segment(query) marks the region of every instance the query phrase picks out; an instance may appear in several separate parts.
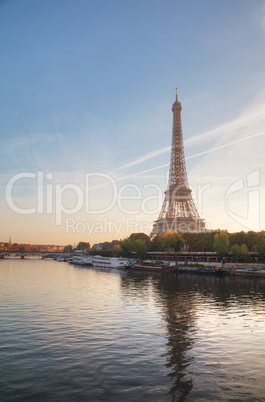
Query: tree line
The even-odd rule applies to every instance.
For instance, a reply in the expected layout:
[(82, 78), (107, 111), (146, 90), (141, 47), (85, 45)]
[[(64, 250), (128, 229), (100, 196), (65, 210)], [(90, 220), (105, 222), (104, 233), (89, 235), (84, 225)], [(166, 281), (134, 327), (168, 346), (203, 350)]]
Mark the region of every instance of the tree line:
[[(265, 231), (255, 232), (254, 231), (244, 232), (229, 233), (225, 231), (213, 231), (201, 233), (189, 233), (167, 232), (163, 235), (156, 235), (151, 239), (146, 233), (134, 233), (123, 239), (103, 242), (100, 250), (91, 250), (90, 242), (80, 242), (74, 250), (72, 245), (66, 245), (63, 251), (71, 253), (75, 250), (85, 252), (93, 255), (100, 254), (104, 256), (122, 256), (127, 257), (135, 255), (141, 260), (148, 251), (174, 252), (176, 253), (181, 250), (193, 252), (210, 252), (215, 251), (218, 258), (224, 258), (229, 254), (233, 261), (243, 262), (248, 260), (252, 252), (256, 253), (260, 262), (265, 262)], [(36, 246), (16, 244), (12, 245), (7, 243), (0, 250), (29, 251), (40, 251), (44, 249), (44, 246)]]
[(234, 262), (243, 262), (248, 260), (252, 252), (257, 253), (260, 262), (265, 262), (265, 232), (253, 232), (255, 231), (245, 232), (229, 233), (225, 231), (212, 231), (201, 233), (185, 233), (181, 234), (177, 232), (167, 232), (162, 235), (155, 235), (152, 239), (147, 235), (143, 233), (134, 233), (119, 242), (121, 255), (126, 257), (132, 255), (133, 251), (140, 260), (147, 251), (159, 251), (163, 252), (172, 251), (176, 253), (182, 250), (194, 252), (216, 252), (218, 258), (222, 259), (229, 254)]

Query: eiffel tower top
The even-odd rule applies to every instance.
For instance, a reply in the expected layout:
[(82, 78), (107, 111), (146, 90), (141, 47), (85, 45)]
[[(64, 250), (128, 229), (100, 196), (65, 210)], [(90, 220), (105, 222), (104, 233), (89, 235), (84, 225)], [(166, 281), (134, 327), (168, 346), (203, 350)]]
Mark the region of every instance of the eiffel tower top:
[(172, 106), (172, 111), (174, 111), (174, 109), (178, 109), (182, 110), (182, 106), (180, 102), (178, 101), (177, 88), (176, 89), (176, 99), (173, 105)]
[(171, 153), (170, 168), (169, 177), (168, 190), (170, 190), (176, 186), (185, 188), (189, 187), (186, 169), (184, 150), (181, 119), (181, 115), (182, 105), (178, 100), (177, 91), (176, 87), (176, 100), (172, 106), (173, 118), (172, 140), (171, 149)]

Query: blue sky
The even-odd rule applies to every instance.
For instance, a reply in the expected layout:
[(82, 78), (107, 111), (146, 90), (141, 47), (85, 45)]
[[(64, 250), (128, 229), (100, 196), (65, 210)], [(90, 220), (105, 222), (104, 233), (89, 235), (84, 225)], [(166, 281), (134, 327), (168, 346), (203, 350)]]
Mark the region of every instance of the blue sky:
[[(91, 243), (125, 237), (138, 228), (148, 232), (148, 227), (159, 214), (153, 208), (148, 215), (136, 206), (155, 192), (154, 185), (166, 190), (168, 167), (156, 168), (169, 163), (172, 125), (171, 107), (174, 101), (176, 86), (183, 107), (182, 122), (188, 176), (200, 214), (212, 229), (219, 228), (231, 231), (265, 229), (264, 200), (265, 61), (265, 2), (261, 0), (223, 0), (219, 2), (208, 0), (165, 1), (69, 0), (46, 1), (32, 0), (0, 1), (0, 44), (1, 54), (0, 73), (1, 197), (0, 201), (1, 211), (0, 241), (6, 241), (11, 233), (13, 241), (22, 242), (68, 244), (88, 239)], [(56, 224), (56, 202), (55, 187), (71, 183), (85, 190), (84, 174), (93, 172), (108, 175), (114, 179), (119, 191), (123, 185), (123, 194), (142, 199), (126, 200), (128, 213), (122, 211), (118, 202), (105, 213), (86, 214), (85, 207), (73, 214), (65, 213), (60, 225)], [(45, 179), (53, 191), (51, 211), (47, 213), (46, 203), (43, 213), (19, 214), (11, 209), (6, 200), (6, 187), (14, 175), (25, 172), (36, 173), (43, 170)], [(12, 195), (14, 203), (22, 208), (36, 206), (36, 182), (32, 179), (22, 179), (14, 185)], [(112, 197), (109, 183), (104, 185), (95, 176), (93, 189), (88, 190), (95, 206)], [(65, 209), (74, 207), (77, 196), (74, 191), (64, 191)], [(249, 187), (248, 175), (258, 170), (258, 183)], [(238, 182), (239, 189), (230, 194), (228, 189)], [(68, 218), (73, 219), (71, 228), (66, 227)], [(203, 197), (198, 196), (199, 189), (204, 188)], [(113, 223), (108, 228), (103, 227), (106, 221)], [(128, 224), (128, 219), (134, 219), (135, 226)], [(52, 179), (46, 180), (48, 173), (52, 173)]]

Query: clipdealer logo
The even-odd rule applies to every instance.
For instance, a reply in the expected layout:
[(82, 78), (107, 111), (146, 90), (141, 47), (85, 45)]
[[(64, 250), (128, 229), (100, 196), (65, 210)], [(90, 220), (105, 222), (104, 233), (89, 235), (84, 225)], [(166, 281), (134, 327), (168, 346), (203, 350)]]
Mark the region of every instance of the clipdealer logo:
[[(36, 173), (26, 172), (15, 174), (8, 182), (6, 188), (6, 202), (10, 209), (16, 213), (24, 215), (41, 214), (54, 214), (56, 227), (65, 224), (66, 233), (76, 233), (85, 235), (89, 237), (93, 232), (99, 233), (110, 232), (116, 237), (124, 229), (128, 232), (140, 232), (151, 231), (153, 223), (148, 221), (148, 216), (153, 215), (158, 216), (164, 199), (164, 191), (159, 185), (152, 183), (145, 184), (141, 187), (131, 183), (127, 183), (119, 187), (112, 176), (102, 173), (84, 173), (83, 186), (75, 183), (57, 183), (53, 174), (37, 171)], [(204, 191), (212, 186), (209, 184), (198, 185), (192, 192), (200, 214), (202, 212)], [(32, 195), (26, 202), (15, 196), (17, 191), (21, 187), (33, 189)], [(120, 221), (108, 219), (107, 214), (115, 207), (126, 217)], [(87, 221), (78, 221), (78, 213), (84, 213), (91, 218)], [(137, 219), (139, 215), (147, 217), (144, 221)], [(98, 219), (101, 214), (102, 219)]]
[[(236, 222), (242, 226), (250, 230), (254, 227), (258, 230), (260, 230), (260, 174), (259, 170), (256, 170), (237, 180), (230, 186), (226, 192), (225, 197), (225, 206), (227, 214)], [(244, 213), (239, 214), (240, 209), (232, 209), (230, 201), (232, 196), (240, 194), (241, 198), (246, 206)]]
[[(109, 175), (102, 173), (85, 173), (85, 185), (82, 187), (74, 183), (60, 184), (54, 184), (50, 182), (53, 178), (53, 173), (44, 174), (41, 170), (36, 173), (26, 172), (14, 175), (7, 183), (5, 195), (7, 204), (11, 210), (19, 214), (27, 215), (36, 214), (51, 214), (55, 213), (55, 221), (56, 225), (62, 225), (64, 215), (75, 215), (84, 209), (87, 215), (105, 214), (117, 206), (120, 211), (128, 215), (136, 215), (141, 212), (147, 215), (158, 213), (163, 197), (163, 192), (159, 185), (153, 184), (147, 184), (143, 186), (143, 190), (153, 190), (154, 195), (144, 196), (142, 189), (134, 184), (126, 184), (119, 188), (113, 178)], [(23, 179), (32, 180), (35, 190), (34, 207), (30, 207), (20, 206), (14, 195), (14, 190)], [(99, 206), (93, 199), (92, 192), (101, 186), (96, 184), (98, 180), (104, 181), (108, 188), (103, 196)], [(74, 197), (74, 204), (72, 207), (66, 206), (66, 199), (71, 195), (72, 200)], [(133, 201), (135, 205), (131, 205)]]

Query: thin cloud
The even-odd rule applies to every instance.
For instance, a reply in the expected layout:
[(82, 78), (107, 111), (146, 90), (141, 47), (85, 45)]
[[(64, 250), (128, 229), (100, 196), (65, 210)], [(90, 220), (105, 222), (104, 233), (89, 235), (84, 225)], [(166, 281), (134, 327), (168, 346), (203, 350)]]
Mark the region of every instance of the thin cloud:
[(243, 127), (248, 123), (252, 121), (258, 122), (256, 121), (261, 120), (263, 120), (265, 116), (264, 115), (264, 104), (261, 110), (252, 113), (244, 114), (244, 116), (242, 116), (234, 120), (224, 124), (212, 130), (210, 130), (204, 133), (191, 138), (184, 141), (184, 144), (194, 144), (199, 142), (200, 144), (203, 140), (207, 140), (217, 135), (226, 133)]
[(147, 154), (137, 159), (136, 160), (122, 166), (115, 170), (115, 172), (117, 172), (123, 170), (141, 163), (147, 160), (157, 156), (163, 153), (170, 151), (171, 147), (169, 146), (162, 148), (162, 149), (147, 153)]
[(213, 152), (220, 149), (225, 148), (231, 145), (247, 140), (255, 137), (260, 136), (265, 134), (265, 131), (258, 133), (242, 138), (231, 142), (217, 147), (215, 147), (209, 150), (198, 153), (194, 155), (189, 156), (185, 158), (186, 160), (189, 159)]
[[(190, 159), (216, 151), (230, 146), (246, 140), (251, 139), (258, 136), (265, 135), (265, 131), (258, 133), (230, 142), (221, 146), (215, 147), (205, 151), (189, 156), (185, 158), (186, 160)], [(137, 176), (166, 167), (170, 165), (170, 162), (166, 164), (162, 165), (149, 169), (138, 172), (121, 178), (116, 179), (117, 182), (133, 177)]]
[[(262, 121), (264, 118), (264, 104), (260, 105), (260, 109), (254, 112), (253, 111), (246, 113), (238, 118), (227, 123), (221, 125), (211, 130), (188, 139), (184, 141), (184, 145), (194, 144), (199, 143), (201, 144), (207, 140), (212, 139), (221, 134), (230, 133), (233, 129), (233, 131), (243, 127), (250, 123), (255, 122)], [(148, 153), (137, 159), (116, 169), (115, 172), (118, 172), (139, 164), (155, 157), (162, 154), (170, 151), (171, 147), (167, 145), (167, 147)], [(244, 140), (250, 138), (252, 136), (241, 139)], [(210, 151), (205, 151), (205, 153), (212, 152)], [(187, 158), (195, 157), (196, 156), (191, 156)], [(205, 154), (202, 153), (197, 156)], [(261, 134), (255, 134), (256, 136)]]
[(169, 163), (166, 164), (162, 165), (161, 165), (157, 167), (149, 169), (135, 173), (121, 178), (116, 179), (116, 183), (117, 182), (133, 177), (156, 170), (169, 166)]

